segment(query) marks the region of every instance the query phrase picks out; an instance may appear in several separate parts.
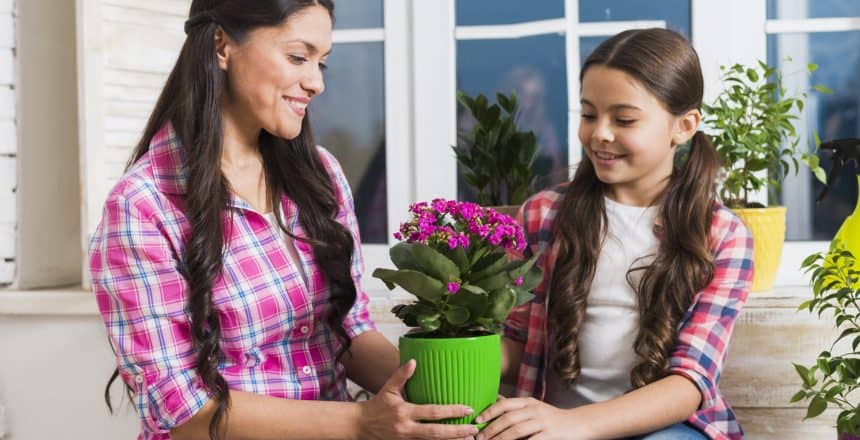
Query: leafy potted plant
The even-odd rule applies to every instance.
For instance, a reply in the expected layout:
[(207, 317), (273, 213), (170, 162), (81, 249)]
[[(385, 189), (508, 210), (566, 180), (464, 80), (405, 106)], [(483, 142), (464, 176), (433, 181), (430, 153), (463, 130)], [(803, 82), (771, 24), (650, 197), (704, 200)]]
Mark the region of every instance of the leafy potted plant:
[(526, 245), (522, 230), (511, 217), (473, 203), (437, 199), (430, 202), (416, 203), (410, 207), (411, 219), (401, 225), (395, 236), (401, 242), (391, 248), (390, 257), (397, 269), (375, 269), (373, 276), (382, 280), (391, 289), (399, 286), (415, 296), (417, 301), (395, 306), (391, 311), (413, 330), (399, 339), (402, 364), (411, 359), (418, 361), (416, 370), (406, 387), (407, 398), (413, 403), (464, 404), (474, 409), (474, 415), (449, 421), (453, 423), (471, 423), (478, 414), (496, 400), (499, 387), (501, 362), (500, 332), (504, 321), (513, 307), (533, 298), (531, 291), (542, 281), (542, 272), (534, 264), (536, 256), (528, 260), (509, 258), (509, 252), (521, 252)]
[[(790, 94), (783, 85), (783, 73), (759, 61), (757, 66), (752, 67), (736, 64), (730, 67), (721, 66), (724, 87), (712, 105), (703, 105), (705, 116), (704, 121), (723, 166), (719, 194), (722, 201), (737, 214), (752, 231), (754, 239), (755, 270), (752, 291), (771, 289), (778, 268), (785, 236), (786, 209), (782, 206), (765, 206), (750, 200), (753, 194), (763, 189), (778, 189), (784, 177), (791, 172), (797, 173), (801, 162), (808, 166), (819, 180), (826, 181), (825, 172), (820, 168), (818, 156), (808, 152), (808, 148), (797, 148), (802, 142), (794, 124), (799, 119), (796, 112), (802, 112), (808, 95), (804, 92)], [(809, 64), (806, 70), (810, 73), (817, 69), (817, 65)], [(824, 86), (814, 86), (817, 91), (830, 93)]]
[[(837, 430), (840, 440), (860, 440), (860, 397), (855, 393), (860, 387), (860, 323), (860, 272), (855, 265), (855, 256), (840, 243), (836, 243), (829, 251), (810, 255), (802, 264), (802, 269), (812, 274), (813, 298), (801, 304), (798, 309), (821, 315), (828, 310), (832, 311), (835, 327), (841, 332), (828, 349), (820, 353), (815, 364), (809, 367), (793, 364), (803, 383), (802, 389), (792, 397), (791, 402), (809, 400), (806, 419), (816, 417), (831, 405), (841, 410), (837, 417)], [(840, 347), (845, 347), (841, 355), (834, 352)]]
[(516, 126), (517, 98), (515, 92), (508, 96), (500, 93), (496, 94), (497, 103), (490, 105), (483, 93), (473, 98), (459, 91), (457, 95), (458, 102), (466, 108), (475, 119), (475, 125), (469, 130), (458, 133), (459, 145), (452, 147), (459, 163), (462, 167), (462, 177), (477, 193), (477, 201), (480, 205), (489, 206), (503, 213), (514, 215), (519, 207), (533, 192), (535, 177), (532, 170), (538, 151), (535, 134), (531, 131), (519, 131)]

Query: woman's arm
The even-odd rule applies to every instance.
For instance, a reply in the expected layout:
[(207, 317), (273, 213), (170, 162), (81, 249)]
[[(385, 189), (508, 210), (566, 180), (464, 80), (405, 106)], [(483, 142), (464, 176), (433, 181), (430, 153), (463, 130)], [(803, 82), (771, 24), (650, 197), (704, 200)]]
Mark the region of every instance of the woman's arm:
[(566, 410), (560, 409), (532, 398), (521, 398), (501, 400), (479, 416), (477, 422), (495, 419), (478, 435), (477, 440), (513, 440), (537, 435), (542, 439), (603, 439), (620, 438), (647, 433), (685, 420), (695, 412), (701, 401), (701, 393), (693, 383), (681, 376), (671, 375), (658, 381), (611, 400)]
[[(371, 400), (358, 403), (288, 400), (231, 390), (231, 404), (227, 414), (226, 428), (227, 438), (235, 440), (343, 439), (380, 440), (403, 439), (452, 439), (469, 438), (478, 432), (473, 425), (445, 425), (419, 422), (466, 416), (472, 412), (468, 407), (449, 405), (414, 405), (404, 401), (402, 397), (403, 386), (415, 371), (415, 362), (411, 361), (399, 368)], [(216, 403), (210, 399), (191, 419), (170, 431), (171, 438), (179, 440), (208, 439), (208, 429)]]
[(378, 331), (372, 330), (361, 334), (352, 341), (350, 352), (343, 355), (341, 361), (346, 370), (347, 377), (363, 388), (373, 393), (378, 393), (387, 380), (397, 369), (399, 365), (399, 354), (396, 348)]

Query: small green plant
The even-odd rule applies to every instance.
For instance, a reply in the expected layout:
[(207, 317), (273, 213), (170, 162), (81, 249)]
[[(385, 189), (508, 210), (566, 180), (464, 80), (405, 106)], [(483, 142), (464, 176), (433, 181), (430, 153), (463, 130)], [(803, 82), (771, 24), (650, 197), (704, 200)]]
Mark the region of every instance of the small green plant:
[[(712, 133), (711, 139), (722, 162), (724, 173), (721, 179), (720, 198), (729, 208), (762, 207), (749, 201), (750, 195), (768, 185), (774, 189), (778, 189), (783, 178), (792, 171), (798, 173), (800, 161), (808, 166), (820, 181), (826, 181), (825, 171), (819, 166), (819, 156), (797, 147), (802, 142), (794, 125), (808, 97), (807, 93), (789, 94), (783, 85), (783, 74), (776, 69), (760, 61), (753, 67), (736, 64), (730, 67), (720, 66), (724, 88), (712, 105), (703, 105), (705, 123)], [(813, 89), (822, 93), (832, 93), (825, 87), (816, 84)], [(808, 64), (806, 70), (809, 75), (817, 69), (817, 64)], [(816, 133), (815, 148), (820, 143)]]
[(496, 94), (497, 103), (490, 105), (487, 98), (481, 93), (475, 99), (461, 92), (457, 93), (458, 102), (466, 108), (475, 119), (475, 124), (469, 131), (458, 133), (459, 145), (452, 147), (458, 161), (463, 167), (462, 178), (477, 191), (477, 202), (485, 206), (518, 205), (525, 201), (533, 192), (535, 177), (532, 170), (538, 151), (535, 134), (531, 131), (518, 131), (516, 125), (517, 98), (515, 92), (508, 96), (500, 93)]
[[(835, 327), (841, 332), (828, 349), (820, 353), (815, 364), (809, 367), (793, 364), (802, 381), (802, 389), (792, 397), (791, 403), (809, 399), (806, 418), (817, 417), (831, 404), (842, 410), (837, 417), (837, 432), (855, 435), (860, 434), (860, 396), (852, 395), (860, 386), (860, 310), (860, 272), (855, 267), (855, 256), (837, 243), (830, 251), (809, 255), (802, 264), (802, 269), (811, 275), (813, 298), (801, 304), (797, 309), (817, 313), (820, 318), (825, 311), (832, 311)], [(850, 350), (846, 348), (842, 354), (834, 353), (840, 341), (846, 347), (850, 340)]]
[(522, 229), (511, 217), (473, 203), (451, 200), (437, 199), (429, 203), (423, 202), (414, 204), (409, 208), (413, 218), (401, 225), (394, 237), (401, 241), (390, 249), (390, 257), (397, 270), (380, 268), (373, 271), (373, 276), (382, 280), (390, 290), (399, 286), (415, 296), (416, 302), (396, 305), (391, 311), (409, 327), (418, 327), (428, 337), (462, 337), (501, 331), (502, 325), (513, 307), (533, 299), (532, 290), (542, 282), (542, 271), (535, 264), (537, 255), (527, 260), (509, 259), (508, 252), (522, 252), (526, 245)]

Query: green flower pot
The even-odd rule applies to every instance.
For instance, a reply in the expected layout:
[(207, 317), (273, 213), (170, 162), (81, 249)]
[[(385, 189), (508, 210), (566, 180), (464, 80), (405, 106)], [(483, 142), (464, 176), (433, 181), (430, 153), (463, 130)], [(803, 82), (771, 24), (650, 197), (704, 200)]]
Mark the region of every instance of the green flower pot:
[(470, 406), (475, 412), (470, 416), (446, 420), (441, 423), (454, 424), (471, 424), (478, 415), (497, 400), (501, 370), (501, 342), (499, 334), (458, 338), (426, 338), (419, 334), (403, 335), (399, 340), (401, 365), (414, 358), (417, 363), (415, 373), (406, 385), (406, 394), (409, 401), (416, 404), (458, 404)]

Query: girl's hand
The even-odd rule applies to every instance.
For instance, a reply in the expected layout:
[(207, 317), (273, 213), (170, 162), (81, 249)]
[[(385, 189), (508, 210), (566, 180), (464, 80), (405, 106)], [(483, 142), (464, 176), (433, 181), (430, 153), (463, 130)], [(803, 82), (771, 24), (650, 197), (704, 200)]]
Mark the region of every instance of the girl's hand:
[(459, 405), (415, 405), (405, 401), (402, 394), (404, 386), (415, 370), (416, 361), (410, 360), (394, 372), (377, 395), (367, 401), (359, 403), (360, 411), (358, 433), (358, 438), (387, 440), (406, 439), (432, 440), (471, 439), (478, 431), (473, 425), (452, 425), (421, 423), (421, 421), (432, 421), (466, 416), (474, 412), (470, 407)]
[(532, 398), (511, 398), (502, 399), (487, 409), (476, 419), (476, 423), (492, 420), (475, 439), (480, 440), (514, 440), (524, 438), (535, 440), (557, 440), (584, 439), (588, 437), (584, 431), (588, 424), (580, 422), (574, 410), (563, 410)]

